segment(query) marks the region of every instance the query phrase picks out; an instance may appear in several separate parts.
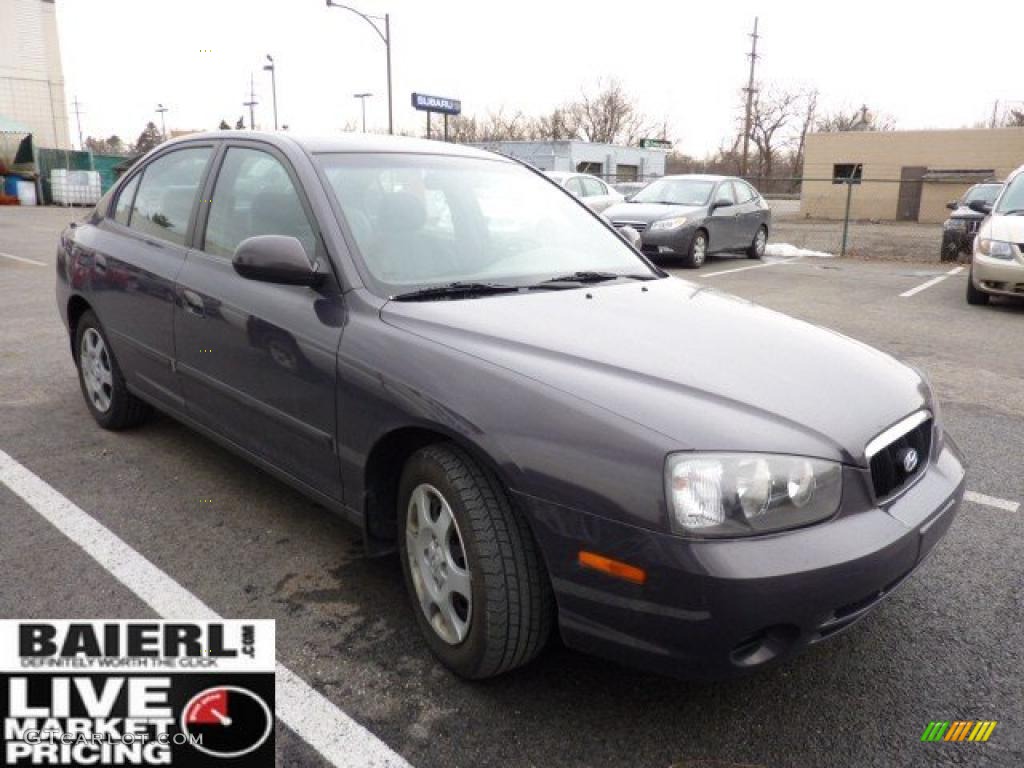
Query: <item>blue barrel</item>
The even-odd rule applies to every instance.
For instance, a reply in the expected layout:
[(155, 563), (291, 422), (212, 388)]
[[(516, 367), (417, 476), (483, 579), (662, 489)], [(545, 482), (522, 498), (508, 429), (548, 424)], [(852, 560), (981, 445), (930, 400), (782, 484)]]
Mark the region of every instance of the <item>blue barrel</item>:
[(5, 195), (17, 197), (17, 186), (20, 179), (16, 176), (5, 176), (4, 191)]

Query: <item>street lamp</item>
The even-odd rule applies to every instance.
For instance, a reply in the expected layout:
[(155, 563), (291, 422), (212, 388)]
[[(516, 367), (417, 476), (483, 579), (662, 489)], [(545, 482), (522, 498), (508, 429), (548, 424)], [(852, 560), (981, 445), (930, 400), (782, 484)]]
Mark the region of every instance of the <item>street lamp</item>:
[[(389, 134), (393, 134), (393, 110), (392, 87), (391, 46), (390, 23), (389, 14), (385, 13), (384, 17), (368, 15), (348, 6), (337, 3), (332, 0), (325, 0), (328, 8), (338, 8), (352, 12), (364, 19), (367, 23), (371, 25), (386, 46), (387, 70), (388, 118)], [(383, 32), (378, 24), (381, 20), (384, 24)]]
[(366, 133), (366, 98), (374, 96), (369, 92), (361, 93), (353, 94), (354, 98), (360, 99), (362, 107), (362, 132)]
[(167, 140), (166, 126), (165, 119), (165, 113), (169, 110), (161, 102), (157, 107), (156, 112), (160, 114), (161, 118), (162, 134), (163, 140)]
[(263, 70), (271, 72), (272, 84), (272, 98), (273, 104), (274, 126), (276, 132), (278, 129), (278, 118), (276, 92), (276, 70), (274, 60), (272, 56), (267, 53), (266, 57), (270, 64), (264, 65)]

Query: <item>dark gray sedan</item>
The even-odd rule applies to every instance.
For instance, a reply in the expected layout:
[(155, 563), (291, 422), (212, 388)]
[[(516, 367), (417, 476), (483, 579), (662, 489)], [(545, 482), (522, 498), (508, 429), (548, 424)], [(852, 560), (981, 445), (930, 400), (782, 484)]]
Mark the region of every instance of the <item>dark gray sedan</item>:
[(555, 630), (571, 646), (677, 675), (726, 676), (763, 668), (842, 631), (869, 612), (918, 567), (949, 528), (965, 489), (963, 460), (943, 428), (932, 389), (916, 370), (845, 337), (664, 274), (618, 236), (608, 223), (539, 173), (506, 158), (451, 144), (366, 135), (321, 139), (216, 131), (162, 144), (124, 176), (87, 219), (63, 232), (58, 252), (57, 297), (88, 412), (106, 430), (138, 427), (156, 407), (237, 453), (361, 528), (370, 554), (398, 553), (415, 618), (429, 648), (447, 667), (470, 679), (497, 675), (530, 661)]
[(664, 177), (653, 182), (625, 202), (606, 209), (605, 216), (617, 227), (630, 226), (641, 234), (643, 252), (652, 257), (677, 257), (686, 267), (699, 268), (711, 254), (727, 252), (742, 253), (755, 260), (763, 257), (771, 225), (771, 212), (767, 203), (751, 185), (739, 178), (707, 175), (678, 175)]

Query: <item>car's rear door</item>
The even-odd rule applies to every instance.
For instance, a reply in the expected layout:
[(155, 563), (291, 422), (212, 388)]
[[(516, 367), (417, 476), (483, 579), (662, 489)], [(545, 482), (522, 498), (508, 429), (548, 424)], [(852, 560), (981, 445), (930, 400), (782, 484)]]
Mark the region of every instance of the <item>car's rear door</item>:
[(93, 262), (90, 300), (105, 329), (128, 384), (139, 393), (167, 407), (180, 410), (183, 404), (173, 369), (175, 351), (172, 328), (175, 296), (174, 283), (186, 259), (186, 244), (194, 222), (201, 188), (214, 153), (213, 143), (178, 146), (160, 154), (135, 171), (120, 188), (112, 207), (113, 215), (101, 222), (90, 244)]
[(342, 491), (335, 446), (336, 354), (341, 334), (340, 290), (332, 275), (321, 289), (244, 279), (233, 269), (232, 258), (236, 246), (248, 237), (271, 234), (297, 237), (311, 261), (318, 260), (322, 270), (331, 271), (316, 223), (290, 160), (268, 143), (232, 140), (223, 149), (202, 206), (195, 244), (178, 278), (179, 306), (174, 315), (178, 369), (188, 412), (199, 421), (321, 493), (340, 500)]
[(764, 217), (758, 193), (745, 182), (737, 180), (733, 182), (739, 211), (737, 222), (737, 229), (738, 247), (744, 247), (752, 244), (755, 236), (763, 221)]

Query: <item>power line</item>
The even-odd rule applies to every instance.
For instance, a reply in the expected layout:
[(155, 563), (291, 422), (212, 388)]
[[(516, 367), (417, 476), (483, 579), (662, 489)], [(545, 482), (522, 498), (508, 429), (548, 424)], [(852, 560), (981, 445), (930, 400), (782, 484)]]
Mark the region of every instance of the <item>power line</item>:
[(751, 50), (747, 55), (750, 59), (750, 65), (748, 85), (744, 90), (746, 94), (746, 105), (743, 138), (743, 146), (740, 172), (740, 176), (746, 176), (748, 168), (749, 141), (751, 130), (753, 96), (756, 90), (754, 87), (756, 62), (759, 57), (757, 53), (757, 43), (759, 38), (758, 29), (758, 17), (755, 17), (753, 32), (750, 36), (752, 41)]

